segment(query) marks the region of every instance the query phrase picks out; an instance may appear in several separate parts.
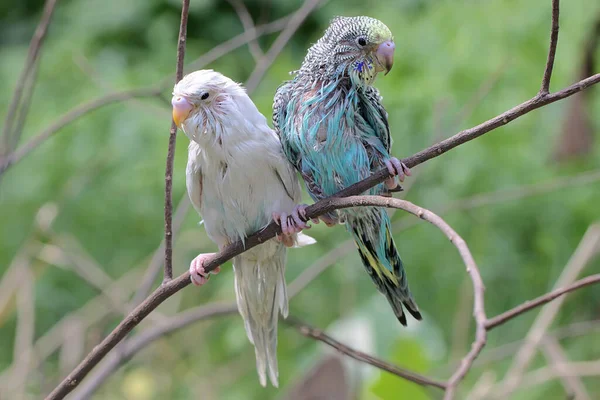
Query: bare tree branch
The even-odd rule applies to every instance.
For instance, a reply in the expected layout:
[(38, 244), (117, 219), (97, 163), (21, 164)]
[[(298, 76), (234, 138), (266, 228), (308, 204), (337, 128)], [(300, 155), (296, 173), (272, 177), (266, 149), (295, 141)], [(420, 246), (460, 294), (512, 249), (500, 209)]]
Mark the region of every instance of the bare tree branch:
[(31, 74), (35, 66), (45, 38), (56, 6), (57, 0), (47, 0), (45, 4), (41, 19), (31, 40), (27, 57), (24, 68), (20, 75), (10, 104), (5, 118), (3, 132), (4, 142), (4, 153), (9, 154), (11, 147), (11, 133), (13, 124), (15, 120), (15, 115), (20, 104), (23, 92)]
[[(173, 168), (177, 129), (175, 122), (171, 119), (171, 125), (168, 146), (165, 175), (165, 204), (164, 209), (165, 231), (165, 245), (164, 282), (168, 281), (172, 279), (172, 212), (173, 207), (172, 202), (172, 186)], [(184, 60), (187, 32), (187, 28), (189, 5), (189, 0), (182, 0), (182, 8), (178, 42), (177, 53), (176, 75), (175, 82), (176, 84), (183, 78)]]
[[(550, 94), (540, 96), (538, 95), (527, 101), (481, 124), (469, 129), (464, 130), (453, 136), (410, 157), (402, 161), (408, 166), (412, 167), (420, 164), (428, 160), (436, 157), (456, 147), (504, 125), (536, 109), (563, 99), (568, 97), (600, 82), (600, 73), (580, 81), (561, 90)], [(383, 170), (377, 173), (383, 173)]]
[(351, 348), (341, 343), (329, 336), (323, 331), (316, 329), (290, 316), (285, 323), (296, 328), (302, 335), (324, 343), (332, 347), (341, 353), (358, 361), (366, 363), (388, 372), (392, 374), (423, 386), (429, 386), (444, 390), (446, 389), (446, 383), (426, 377), (416, 373), (386, 362), (362, 352)]
[[(589, 276), (563, 288), (557, 289), (533, 300), (528, 301), (512, 309), (490, 319), (486, 322), (485, 326), (487, 330), (493, 329), (511, 319), (533, 309), (549, 302), (565, 294), (583, 287), (595, 284), (600, 282), (600, 274), (599, 274)], [(561, 304), (553, 303), (558, 306)]]
[(559, 0), (552, 0), (552, 10), (551, 27), (550, 42), (546, 66), (543, 76), (541, 88), (539, 94), (541, 96), (548, 94), (554, 64), (559, 32)]
[[(123, 343), (118, 352), (114, 352), (106, 358), (72, 395), (73, 400), (89, 398), (118, 367), (136, 353), (161, 337), (170, 334), (191, 324), (209, 318), (228, 315), (237, 313), (237, 307), (235, 303), (223, 303), (219, 302), (200, 306), (179, 313), (167, 319), (161, 321), (156, 325), (141, 332)], [(290, 300), (300, 293), (308, 284), (318, 277), (323, 270), (335, 260), (331, 259), (332, 255), (328, 255), (319, 259), (309, 267), (304, 270), (288, 287), (288, 295)], [(338, 252), (332, 256), (337, 257)]]

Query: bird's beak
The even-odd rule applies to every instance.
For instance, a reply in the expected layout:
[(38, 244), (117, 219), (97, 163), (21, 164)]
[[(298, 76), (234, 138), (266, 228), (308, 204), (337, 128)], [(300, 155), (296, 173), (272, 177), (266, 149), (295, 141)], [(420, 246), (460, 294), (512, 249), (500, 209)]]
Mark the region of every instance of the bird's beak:
[(173, 110), (172, 111), (173, 120), (180, 129), (182, 124), (186, 120), (193, 107), (192, 105), (185, 97), (176, 95), (177, 96), (173, 96), (172, 101)]
[(386, 74), (392, 69), (393, 63), (393, 59), (395, 48), (394, 42), (390, 40), (391, 41), (386, 41), (380, 44), (377, 48), (375, 54), (376, 58), (382, 69)]

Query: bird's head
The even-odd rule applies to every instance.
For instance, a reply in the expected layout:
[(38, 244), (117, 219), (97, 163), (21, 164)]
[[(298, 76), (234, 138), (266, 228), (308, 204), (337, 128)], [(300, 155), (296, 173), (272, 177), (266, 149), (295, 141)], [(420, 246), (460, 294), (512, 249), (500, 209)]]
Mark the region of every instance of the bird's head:
[(369, 85), (373, 83), (378, 72), (388, 73), (392, 69), (395, 45), (392, 33), (386, 25), (377, 19), (364, 16), (357, 17), (337, 17), (332, 20), (324, 35), (313, 47), (317, 52), (316, 57), (312, 57), (311, 63), (315, 67), (328, 70), (328, 72), (337, 75), (347, 75), (360, 83)]
[(183, 130), (189, 138), (198, 142), (202, 136), (210, 138), (220, 137), (223, 133), (228, 117), (239, 114), (241, 105), (248, 98), (243, 87), (221, 74), (212, 70), (199, 70), (187, 75), (175, 85), (172, 98), (173, 114), (173, 119), (177, 126)]

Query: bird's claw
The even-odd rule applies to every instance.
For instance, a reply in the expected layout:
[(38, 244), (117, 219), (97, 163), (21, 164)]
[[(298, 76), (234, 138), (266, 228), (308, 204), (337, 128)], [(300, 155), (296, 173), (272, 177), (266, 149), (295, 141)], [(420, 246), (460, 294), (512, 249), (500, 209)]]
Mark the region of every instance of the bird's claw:
[(286, 246), (291, 248), (294, 244), (294, 235), (300, 232), (304, 229), (310, 229), (311, 226), (307, 223), (306, 211), (307, 205), (302, 204), (295, 207), (289, 215), (283, 212), (281, 213), (275, 212), (271, 215), (276, 224), (280, 225), (283, 234), (276, 236), (276, 240), (281, 242)]
[(388, 189), (395, 189), (398, 185), (396, 178), (397, 177), (400, 182), (403, 182), (406, 176), (411, 176), (411, 172), (409, 168), (397, 158), (392, 157), (385, 161), (385, 166), (387, 167), (389, 174), (393, 176), (383, 181)]
[(191, 261), (189, 270), (192, 283), (197, 286), (201, 286), (205, 284), (208, 280), (211, 274), (218, 274), (222, 268), (220, 266), (208, 272), (205, 271), (204, 264), (207, 259), (214, 255), (214, 253), (208, 253), (206, 254), (200, 254)]

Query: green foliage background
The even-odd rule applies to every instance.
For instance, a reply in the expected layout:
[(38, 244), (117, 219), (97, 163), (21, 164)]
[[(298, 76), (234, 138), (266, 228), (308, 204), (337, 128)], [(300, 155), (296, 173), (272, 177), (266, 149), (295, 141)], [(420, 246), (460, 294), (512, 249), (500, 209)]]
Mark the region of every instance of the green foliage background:
[[(547, 53), (551, 9), (549, 0), (432, 1), (386, 0), (375, 2), (330, 0), (310, 16), (271, 67), (253, 97), (262, 113), (270, 116), (273, 91), (300, 63), (309, 44), (317, 40), (333, 15), (368, 15), (383, 20), (395, 34), (397, 49), (394, 70), (376, 82), (389, 112), (396, 157), (406, 157), (441, 139), (486, 120), (533, 96), (538, 91)], [(163, 235), (164, 168), (170, 121), (169, 86), (161, 97), (134, 100), (105, 107), (69, 124), (2, 177), (0, 189), (0, 274), (4, 275), (19, 248), (30, 238), (52, 245), (58, 236), (73, 235), (111, 278), (117, 279), (134, 267), (146, 265)], [(346, 253), (291, 301), (291, 314), (341, 336), (348, 343), (418, 372), (446, 379), (457, 357), (467, 351), (472, 337), (470, 283), (455, 248), (435, 228), (396, 211), (393, 218), (398, 227), (395, 238), (407, 268), (413, 292), (424, 314), (424, 321), (402, 329), (382, 297), (376, 293), (355, 252)], [(44, 48), (36, 88), (21, 145), (73, 107), (109, 92), (153, 85), (173, 75), (180, 8), (177, 0), (83, 1), (60, 1)], [(599, 181), (446, 213), (447, 220), (468, 242), (486, 283), (486, 312), (491, 316), (550, 290), (589, 225), (600, 218)], [(326, 349), (282, 324), (279, 331), (280, 390), (260, 387), (255, 373), (253, 349), (245, 337), (241, 318), (237, 315), (197, 323), (155, 343), (133, 358), (103, 385), (94, 398), (161, 399), (254, 399), (279, 398), (319, 360)], [(600, 168), (598, 140), (585, 156), (561, 164), (551, 158), (570, 104), (566, 101), (553, 104), (416, 168), (405, 198), (437, 212), (477, 194), (509, 191)], [(68, 267), (37, 257), (28, 264), (35, 277), (35, 338), (42, 336), (59, 320), (100, 294)], [(38, 0), (0, 3), (0, 116), (3, 120), (44, 2)], [(557, 90), (578, 79), (585, 41), (600, 11), (600, 3), (588, 0), (572, 0), (562, 5), (561, 30), (551, 89)], [(238, 18), (227, 1), (191, 0), (186, 61), (190, 62), (220, 43), (244, 31)], [(439, 399), (439, 391), (422, 388), (385, 373), (348, 363), (353, 391), (359, 399)], [(531, 312), (491, 332), (480, 363), (467, 377), (460, 396), (465, 395), (482, 372), (489, 369), (502, 378), (515, 350), (502, 351), (500, 359), (485, 358), (490, 349), (524, 338), (535, 316)], [(158, 309), (165, 315), (213, 301), (234, 299), (231, 269), (227, 268), (201, 290), (188, 287)], [(310, 231), (319, 244), (289, 253), (288, 278), (292, 280), (322, 256), (350, 238), (342, 226), (328, 229), (321, 224)], [(196, 253), (215, 251), (191, 210), (176, 243), (174, 257), (175, 273), (182, 273)], [(558, 327), (600, 318), (600, 289), (589, 288), (570, 295), (554, 325)], [(25, 381), (30, 399), (48, 393), (62, 376), (57, 351)], [(0, 310), (0, 371), (12, 364), (17, 316), (14, 300)], [(255, 65), (246, 45), (207, 65), (243, 83)], [(594, 333), (562, 341), (571, 361), (600, 359), (600, 342)], [(300, 7), (300, 0), (285, 2), (245, 2), (257, 24), (274, 20)], [(174, 200), (184, 197), (187, 138), (179, 134), (175, 161)], [(558, 380), (518, 391), (514, 399), (565, 399)], [(90, 350), (123, 316), (113, 311), (85, 333), (85, 350)], [(39, 208), (50, 203), (59, 207), (52, 234), (38, 232), (34, 225)], [(587, 105), (596, 137), (600, 125), (600, 95), (592, 88)], [(600, 379), (582, 378), (590, 393), (600, 396)], [(276, 33), (259, 39), (264, 50), (276, 39)], [(585, 273), (600, 272), (600, 260), (590, 262)], [(533, 368), (547, 364), (541, 355), (533, 361)], [(149, 328), (154, 322), (146, 321), (137, 331)]]

